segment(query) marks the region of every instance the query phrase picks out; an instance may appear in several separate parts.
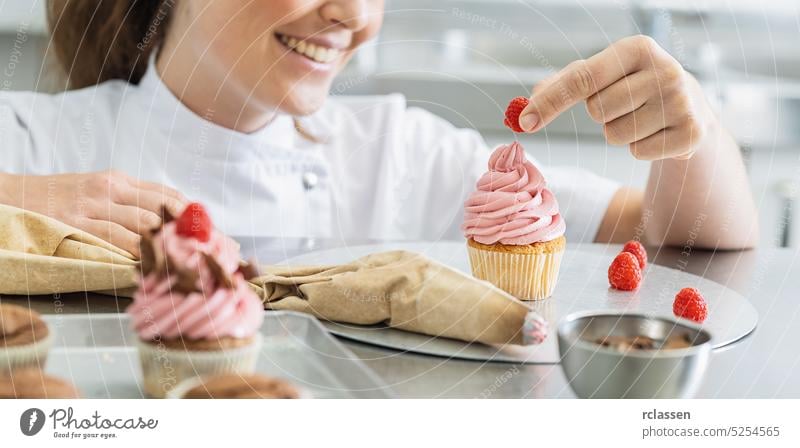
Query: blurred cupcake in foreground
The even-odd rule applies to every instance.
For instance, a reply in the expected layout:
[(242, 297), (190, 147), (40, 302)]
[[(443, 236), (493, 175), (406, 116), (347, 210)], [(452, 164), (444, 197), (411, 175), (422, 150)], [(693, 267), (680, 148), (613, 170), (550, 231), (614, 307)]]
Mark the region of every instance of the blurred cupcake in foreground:
[(73, 385), (65, 381), (45, 374), (38, 368), (24, 368), (6, 372), (0, 373), (0, 399), (67, 399), (80, 398), (78, 391)]
[(566, 246), (565, 223), (559, 211), (557, 200), (548, 188), (542, 174), (530, 161), (526, 160), (524, 149), (519, 143), (515, 142), (510, 145), (500, 145), (491, 156), (488, 171), (479, 179), (476, 191), (472, 193), (465, 203), (465, 217), (462, 229), (468, 241), (468, 249), (473, 276), (488, 281), (522, 300), (541, 300), (550, 296), (555, 287), (563, 254)]
[(194, 399), (292, 399), (307, 398), (306, 394), (287, 381), (258, 374), (243, 375), (233, 374), (224, 374), (204, 378), (198, 377), (186, 380), (179, 385), (169, 394), (171, 398)]
[(261, 344), (260, 328), (264, 312), (262, 303), (244, 280), (255, 274), (241, 267), (238, 245), (213, 228), (210, 219), (200, 204), (190, 204), (180, 217), (174, 220), (165, 213), (164, 224), (153, 235), (142, 237), (142, 277), (132, 305), (127, 310), (139, 339), (138, 345), (144, 380), (144, 389), (147, 396), (163, 398), (169, 390), (183, 380), (191, 377), (229, 372), (248, 373), (253, 371)]
[(52, 343), (53, 338), (48, 327), (37, 312), (24, 307), (6, 304), (0, 304), (0, 373), (15, 369), (30, 367), (43, 368), (47, 355)]

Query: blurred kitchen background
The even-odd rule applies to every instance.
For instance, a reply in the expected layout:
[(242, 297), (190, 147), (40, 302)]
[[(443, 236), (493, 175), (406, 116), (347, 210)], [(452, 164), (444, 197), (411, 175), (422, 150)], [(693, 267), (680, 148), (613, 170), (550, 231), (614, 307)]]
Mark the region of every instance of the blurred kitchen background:
[[(800, 219), (795, 212), (800, 176), (800, 0), (676, 0), (668, 1), (604, 0), (386, 0), (385, 25), (379, 39), (365, 46), (332, 88), (336, 95), (404, 93), (410, 105), (429, 109), (457, 125), (479, 129), (491, 145), (512, 139), (513, 135), (502, 127), (502, 113), (510, 97), (527, 95), (533, 85), (575, 59), (586, 58), (626, 35), (645, 34), (652, 36), (700, 80), (727, 127), (734, 133), (743, 151), (762, 218), (762, 244), (766, 246), (800, 246)], [(599, 126), (590, 120), (583, 107), (578, 106), (538, 134), (522, 138), (529, 152), (544, 164), (579, 166), (630, 185), (643, 187), (648, 173), (648, 163), (634, 161), (625, 148), (606, 145)], [(5, 90), (30, 89), (53, 91), (56, 85), (43, 57), (47, 42), (43, 0), (0, 0), (0, 87)]]

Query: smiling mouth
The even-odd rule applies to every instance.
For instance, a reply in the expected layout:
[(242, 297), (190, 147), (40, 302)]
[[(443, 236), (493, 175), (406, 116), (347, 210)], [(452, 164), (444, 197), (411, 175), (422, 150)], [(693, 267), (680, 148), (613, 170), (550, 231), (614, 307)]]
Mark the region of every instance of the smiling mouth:
[(338, 49), (315, 44), (301, 39), (276, 33), (276, 37), (287, 47), (294, 52), (307, 58), (317, 63), (327, 64), (333, 61), (339, 57), (340, 53)]

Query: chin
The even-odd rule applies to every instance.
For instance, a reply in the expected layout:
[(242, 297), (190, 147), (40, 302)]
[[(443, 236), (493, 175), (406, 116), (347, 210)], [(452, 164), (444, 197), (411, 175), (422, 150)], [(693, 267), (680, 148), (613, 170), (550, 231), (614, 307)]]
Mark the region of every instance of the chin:
[(283, 112), (295, 116), (304, 116), (312, 114), (316, 112), (323, 107), (328, 97), (328, 89), (321, 92), (311, 92), (295, 91), (293, 95), (285, 98), (279, 109)]

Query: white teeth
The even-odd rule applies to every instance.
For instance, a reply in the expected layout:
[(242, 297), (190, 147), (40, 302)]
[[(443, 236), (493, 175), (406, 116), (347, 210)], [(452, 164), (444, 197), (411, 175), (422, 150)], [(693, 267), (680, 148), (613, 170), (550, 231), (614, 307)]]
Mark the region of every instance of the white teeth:
[(311, 43), (307, 43), (306, 51), (302, 52), (302, 53), (308, 57), (314, 59), (316, 54), (317, 47), (316, 45)]
[(339, 50), (316, 45), (312, 43), (292, 37), (288, 37), (284, 35), (278, 35), (282, 43), (283, 43), (294, 51), (307, 57), (319, 63), (328, 63), (336, 59), (339, 54)]

